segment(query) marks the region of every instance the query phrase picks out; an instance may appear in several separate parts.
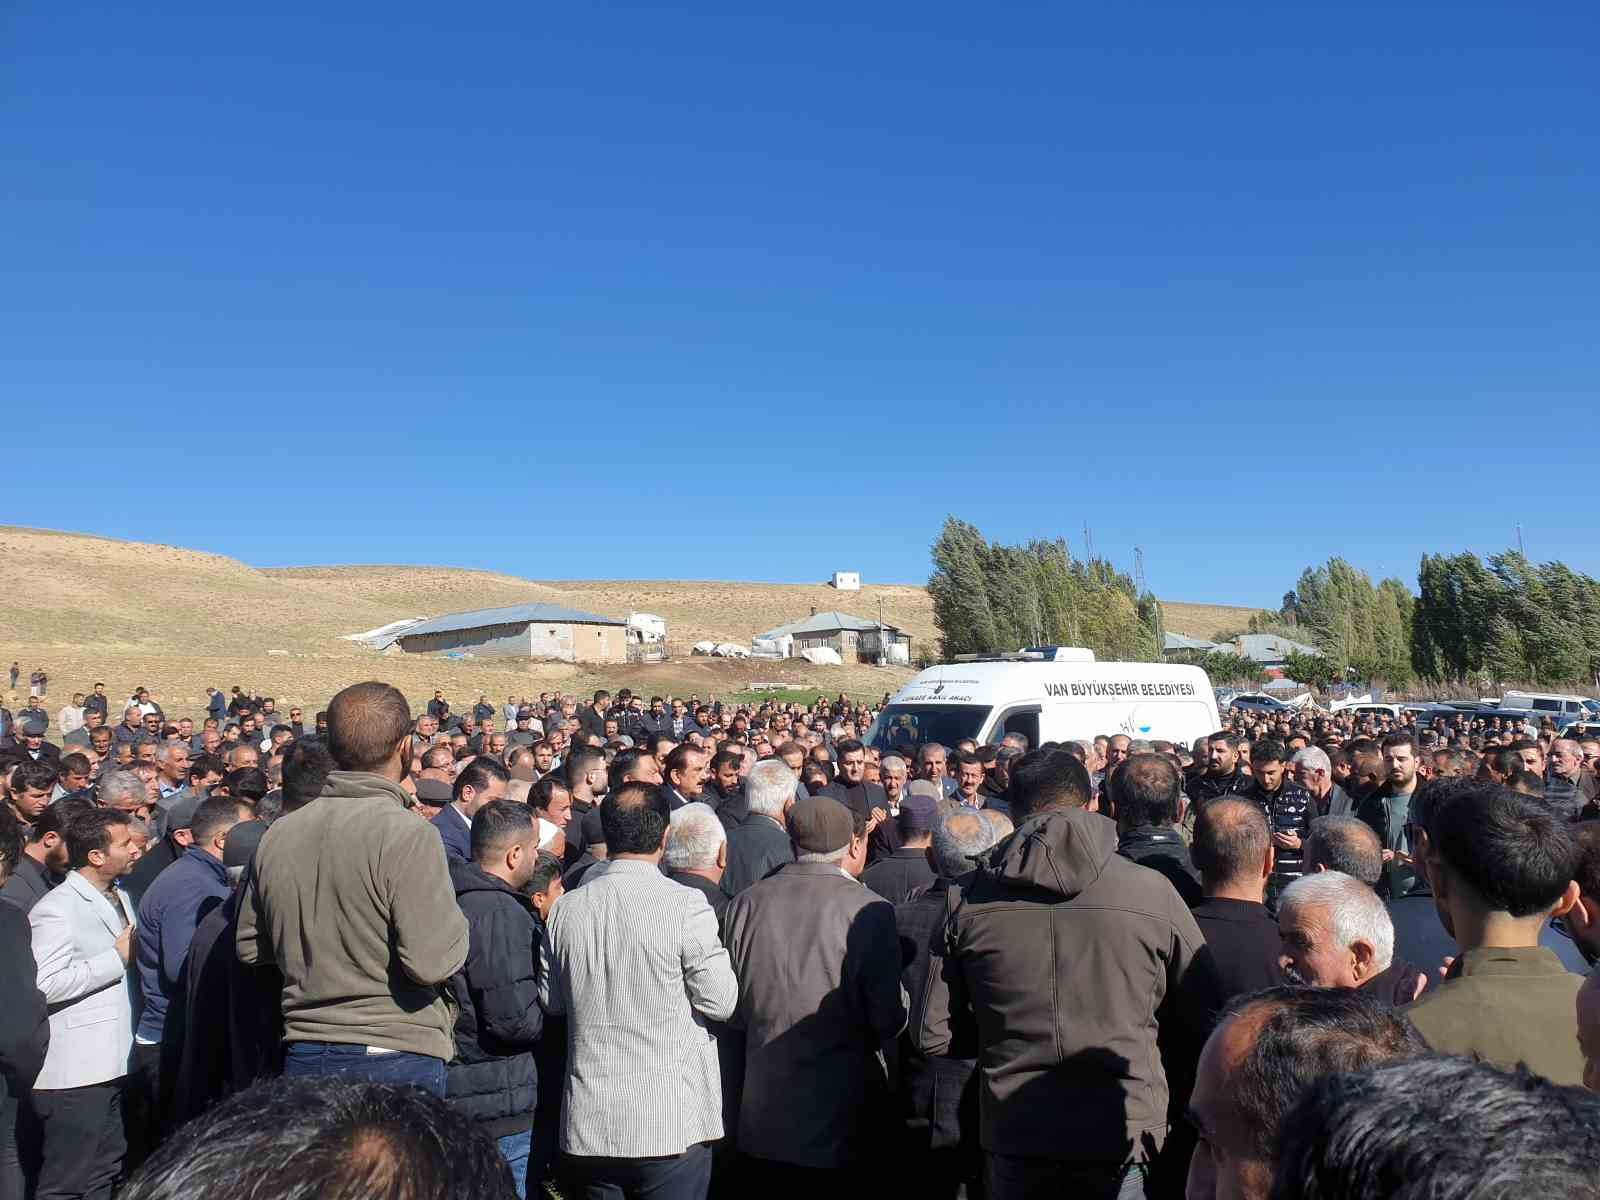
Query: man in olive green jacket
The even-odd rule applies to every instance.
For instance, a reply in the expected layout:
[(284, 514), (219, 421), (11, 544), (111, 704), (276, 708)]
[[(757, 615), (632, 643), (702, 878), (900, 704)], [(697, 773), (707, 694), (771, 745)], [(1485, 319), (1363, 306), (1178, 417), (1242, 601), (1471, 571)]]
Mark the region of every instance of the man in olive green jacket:
[(1520, 1062), (1558, 1084), (1582, 1085), (1584, 1061), (1577, 1039), (1576, 997), (1584, 979), (1567, 971), (1553, 952), (1538, 945), (1544, 922), (1569, 910), (1577, 898), (1577, 848), (1568, 824), (1541, 804), (1492, 783), (1473, 783), (1455, 790), (1430, 809), (1422, 860), (1441, 920), (1461, 950), (1443, 982), (1404, 1010), (1434, 1051), (1478, 1058), (1508, 1070)]
[(399, 785), (410, 768), (411, 723), (408, 705), (399, 691), (383, 683), (361, 683), (341, 691), (329, 705), (329, 748), (340, 770), (331, 773), (318, 799), (273, 823), (257, 851), (251, 880), (242, 894), (237, 937), (238, 956), (244, 964), (271, 963), (283, 974), (285, 1074), (336, 1074), (383, 1082), (416, 1084), (443, 1096), (445, 1062), (453, 1055), (452, 1022), (442, 985), (464, 964), (468, 947), (468, 926), (456, 903), (442, 844), (435, 829), (408, 809), (409, 798)]

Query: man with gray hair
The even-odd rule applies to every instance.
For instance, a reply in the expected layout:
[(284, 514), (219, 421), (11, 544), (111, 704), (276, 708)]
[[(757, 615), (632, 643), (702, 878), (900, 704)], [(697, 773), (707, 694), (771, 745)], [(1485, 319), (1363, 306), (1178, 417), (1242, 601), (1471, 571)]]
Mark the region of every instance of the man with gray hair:
[(1577, 819), (1586, 807), (1595, 803), (1597, 787), (1596, 778), (1586, 767), (1580, 742), (1565, 738), (1559, 738), (1552, 742), (1548, 757), (1549, 763), (1544, 795), (1545, 801), (1561, 815), (1570, 819)]
[(888, 819), (879, 823), (869, 834), (869, 858), (874, 863), (893, 854), (899, 847), (899, 834), (897, 822), (899, 807), (911, 775), (911, 764), (899, 754), (884, 754), (879, 761), (879, 781), (884, 791)]
[(900, 974), (915, 1022), (900, 1039), (899, 1109), (906, 1121), (905, 1135), (915, 1151), (908, 1160), (915, 1177), (904, 1186), (907, 1195), (954, 1196), (959, 1183), (967, 1183), (969, 1195), (981, 1194), (982, 1157), (974, 1121), (962, 1121), (961, 1101), (976, 1066), (973, 1046), (952, 1048), (949, 985), (945, 971), (943, 930), (953, 891), (959, 892), (959, 880), (974, 869), (974, 860), (995, 844), (994, 827), (985, 810), (955, 809), (948, 811), (936, 824), (927, 854), (937, 876), (924, 892), (895, 907), (895, 921), (903, 955), (911, 953)]
[(662, 864), (668, 878), (701, 893), (711, 907), (720, 929), (730, 897), (719, 886), (727, 864), (727, 833), (715, 810), (704, 802), (694, 802), (683, 806), (671, 813)]
[(1295, 781), (1311, 795), (1317, 815), (1343, 817), (1353, 815), (1354, 801), (1332, 778), (1332, 764), (1326, 752), (1318, 747), (1307, 747), (1295, 752), (1291, 761)]
[(1298, 985), (1359, 989), (1381, 1002), (1395, 1007), (1413, 1002), (1429, 984), (1427, 975), (1411, 963), (1393, 961), (1394, 929), (1386, 907), (1369, 885), (1341, 872), (1325, 871), (1301, 877), (1286, 888), (1281, 897), (1278, 918), (1281, 943), (1280, 964), (1287, 982)]
[(1364, 822), (1352, 816), (1322, 816), (1312, 821), (1306, 845), (1305, 861), (1308, 872), (1333, 871), (1349, 875), (1375, 888), (1382, 874), (1382, 846), (1375, 832)]
[(728, 833), (725, 867), (720, 880), (721, 890), (731, 898), (783, 865), (795, 859), (784, 819), (787, 811), (795, 802), (796, 775), (780, 758), (758, 762), (751, 770), (745, 784), (745, 795), (750, 814)]

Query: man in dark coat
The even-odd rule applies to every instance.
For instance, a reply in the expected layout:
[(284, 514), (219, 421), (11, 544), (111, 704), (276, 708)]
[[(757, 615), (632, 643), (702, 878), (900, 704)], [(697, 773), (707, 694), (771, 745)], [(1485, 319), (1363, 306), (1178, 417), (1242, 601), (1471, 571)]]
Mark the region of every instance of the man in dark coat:
[[(15, 1138), (20, 1100), (31, 1087), (44, 1062), (50, 1032), (45, 1000), (35, 985), (36, 967), (28, 919), (18, 907), (0, 902), (0, 962), (6, 965), (0, 972), (0, 1195), (20, 1197), (24, 1194)], [(0, 808), (0, 885), (23, 859), (23, 836), (21, 826), (9, 813)]]
[(793, 861), (793, 852), (783, 816), (794, 800), (795, 775), (781, 760), (765, 760), (752, 768), (744, 786), (750, 815), (728, 834), (727, 864), (720, 881), (721, 890), (732, 898), (783, 864)]
[(1189, 782), (1188, 796), (1191, 803), (1202, 807), (1208, 801), (1227, 794), (1236, 794), (1249, 783), (1250, 776), (1240, 768), (1239, 736), (1229, 733), (1217, 733), (1208, 740), (1207, 747), (1208, 760), (1204, 772), (1193, 777)]
[(730, 830), (742, 822), (749, 813), (743, 790), (743, 783), (739, 774), (743, 764), (743, 754), (736, 749), (718, 751), (710, 760), (709, 773), (703, 784), (699, 800), (711, 806), (726, 829)]
[(1191, 910), (1206, 940), (1218, 976), (1219, 1001), (1224, 1005), (1239, 995), (1282, 984), (1279, 925), (1264, 905), (1265, 890), (1275, 862), (1269, 828), (1258, 806), (1234, 797), (1211, 801), (1196, 825), (1192, 854), (1200, 873), (1204, 897)]
[(863, 872), (862, 881), (867, 888), (893, 904), (902, 904), (935, 882), (935, 872), (928, 859), (933, 832), (938, 820), (938, 807), (935, 801), (923, 794), (902, 798), (896, 820), (899, 836), (899, 848), (887, 857), (881, 858)]
[(887, 797), (881, 785), (868, 782), (865, 778), (865, 748), (859, 740), (845, 739), (836, 743), (834, 749), (837, 756), (838, 778), (819, 792), (833, 797), (852, 811), (867, 824), (869, 832), (887, 818), (889, 806)]
[(1119, 833), (1118, 854), (1166, 877), (1188, 907), (1198, 903), (1202, 897), (1199, 877), (1190, 860), (1188, 849), (1175, 826), (1181, 815), (1182, 780), (1178, 768), (1167, 758), (1150, 752), (1128, 756), (1110, 778), (1109, 786)]
[(449, 865), (457, 901), (468, 922), (469, 946), (466, 962), (447, 984), (457, 1012), (454, 1028), (456, 1055), (446, 1070), (446, 1102), (473, 1120), (484, 1133), (496, 1139), (512, 1173), (517, 1195), (528, 1194), (527, 1178), (538, 1086), (534, 1049), (543, 1029), (535, 954), (538, 934), (531, 900), (524, 894), (538, 860), (538, 829), (532, 811), (522, 803), (497, 798), (479, 807), (472, 819), (470, 862), (451, 861)]
[(685, 805), (672, 814), (662, 865), (668, 878), (701, 893), (712, 908), (720, 930), (730, 897), (719, 886), (727, 861), (727, 833), (718, 817), (706, 803)]
[(1288, 886), (1303, 874), (1303, 853), (1312, 818), (1316, 816), (1316, 809), (1309, 792), (1288, 780), (1287, 773), (1289, 755), (1283, 743), (1273, 739), (1260, 739), (1252, 748), (1252, 780), (1238, 793), (1259, 805), (1271, 828), (1275, 857), (1274, 873), (1268, 887), (1269, 901), (1273, 901)]

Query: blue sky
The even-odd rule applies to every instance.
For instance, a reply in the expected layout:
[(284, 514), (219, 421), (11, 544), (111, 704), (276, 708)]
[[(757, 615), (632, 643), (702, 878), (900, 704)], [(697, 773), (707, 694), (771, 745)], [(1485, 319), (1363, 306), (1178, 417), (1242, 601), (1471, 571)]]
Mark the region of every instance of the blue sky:
[(0, 488), (6, 521), (196, 546), (256, 564), (442, 561), (540, 577), (817, 579), (844, 567), (873, 580), (924, 580), (929, 540), (952, 511), (1002, 540), (1082, 533), (1127, 568), (1140, 544), (1151, 586), (1169, 599), (1274, 604), (1306, 564), (1333, 555), (1412, 581), (1422, 551), (1503, 548), (1521, 520), (1529, 552), (1600, 574), (1600, 537), (1579, 506), (1593, 492), (1600, 304), (1599, 10), (1591, 3), (788, 5), (283, 3), (255, 11), (177, 0), (167, 5), (13, 5), (0, 44), (0, 400), (10, 437)]

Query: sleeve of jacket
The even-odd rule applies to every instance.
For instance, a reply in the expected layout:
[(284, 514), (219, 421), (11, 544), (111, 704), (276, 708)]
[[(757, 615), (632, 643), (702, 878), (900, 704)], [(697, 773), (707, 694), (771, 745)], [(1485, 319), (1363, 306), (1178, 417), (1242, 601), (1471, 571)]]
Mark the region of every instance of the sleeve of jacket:
[(80, 998), (109, 986), (124, 975), (126, 966), (113, 946), (90, 957), (76, 954), (68, 918), (56, 906), (40, 903), (29, 914), (32, 948), (37, 964), (37, 986), (48, 1003), (55, 1004)]
[(692, 1008), (705, 1019), (726, 1022), (733, 1016), (738, 1002), (739, 990), (729, 954), (720, 940), (717, 919), (708, 902), (697, 892), (683, 889), (686, 894), (682, 899), (685, 909), (680, 956), (686, 991)]
[(240, 892), (235, 943), (236, 954), (239, 961), (246, 966), (269, 965), (275, 963), (270, 939), (262, 936), (260, 925), (259, 882), (253, 869), (247, 869), (247, 879)]
[(388, 883), (391, 924), (399, 963), (410, 979), (425, 986), (443, 984), (465, 964), (469, 941), (467, 923), (458, 906), (449, 876), (444, 846), (436, 830), (410, 816), (405, 824), (390, 835), (384, 848), (384, 874)]
[(542, 1034), (543, 1012), (540, 1003), (538, 975), (534, 960), (536, 936), (531, 919), (511, 907), (512, 902), (494, 905), (471, 925), (470, 947), (464, 971), (482, 1030), (508, 1046), (531, 1046)]
[(908, 1025), (908, 999), (901, 982), (901, 958), (893, 908), (886, 900), (874, 899), (859, 910), (851, 923), (846, 946), (846, 974), (853, 984), (855, 1004), (876, 1038), (883, 1040), (895, 1039)]
[(1191, 913), (1178, 901), (1175, 894), (1171, 913), (1172, 937), (1168, 956), (1166, 993), (1158, 1010), (1159, 1039), (1175, 1095), (1180, 1087), (1179, 1080), (1191, 1080), (1201, 1050), (1222, 1005), (1221, 989), (1210, 950)]
[(31, 1086), (43, 1064), (49, 1041), (49, 1028), (46, 1002), (36, 986), (37, 973), (28, 920), (20, 911), (8, 906), (0, 906), (0, 961), (8, 964), (7, 970), (0, 971), (0, 1070), (12, 1095), (20, 1095)]

